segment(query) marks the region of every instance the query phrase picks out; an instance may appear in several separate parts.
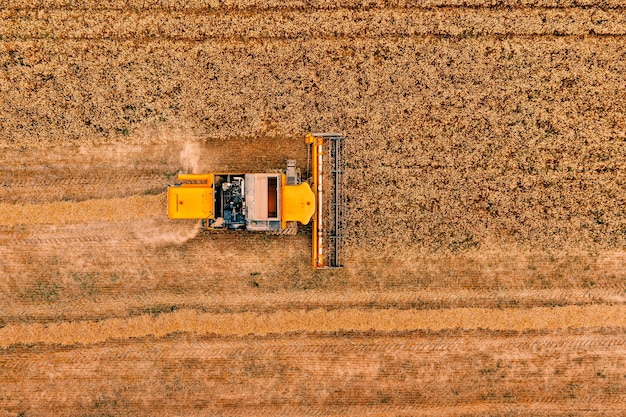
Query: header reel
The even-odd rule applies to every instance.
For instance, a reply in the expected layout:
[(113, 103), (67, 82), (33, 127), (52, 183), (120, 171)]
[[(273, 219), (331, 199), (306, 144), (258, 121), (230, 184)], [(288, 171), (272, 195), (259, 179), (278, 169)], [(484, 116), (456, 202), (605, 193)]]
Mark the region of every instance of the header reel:
[(316, 210), (313, 220), (312, 251), (312, 264), (315, 269), (338, 268), (344, 267), (341, 256), (343, 241), (343, 232), (345, 225), (345, 207), (344, 176), (345, 164), (343, 156), (345, 137), (338, 133), (309, 133), (306, 137), (306, 143), (311, 145), (311, 157), (313, 188), (316, 198)]

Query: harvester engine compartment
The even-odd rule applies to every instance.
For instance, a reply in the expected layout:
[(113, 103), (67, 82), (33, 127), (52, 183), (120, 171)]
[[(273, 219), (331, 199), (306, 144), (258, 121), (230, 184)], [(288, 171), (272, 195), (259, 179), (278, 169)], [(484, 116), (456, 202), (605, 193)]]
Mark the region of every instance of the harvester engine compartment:
[[(178, 178), (181, 182), (168, 187), (168, 218), (202, 219), (202, 227), (212, 229), (222, 229), (278, 232), (286, 228), (286, 221), (298, 221), (307, 224), (314, 208), (314, 196), (307, 184), (301, 184), (295, 168), (289, 177), (282, 173), (228, 174), (217, 173), (211, 174), (179, 174)], [(292, 184), (287, 185), (288, 179)], [(305, 204), (309, 210), (303, 208)]]
[(214, 184), (214, 200), (215, 204), (214, 209), (214, 219), (209, 220), (208, 227), (217, 228), (240, 229), (245, 227), (246, 223), (245, 179), (245, 174), (238, 175), (215, 175)]

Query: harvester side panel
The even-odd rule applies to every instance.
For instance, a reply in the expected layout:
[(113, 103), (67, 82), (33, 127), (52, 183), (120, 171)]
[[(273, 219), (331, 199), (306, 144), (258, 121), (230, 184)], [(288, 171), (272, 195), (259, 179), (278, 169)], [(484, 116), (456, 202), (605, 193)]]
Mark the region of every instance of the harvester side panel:
[(203, 186), (193, 184), (189, 187), (180, 186), (178, 187), (169, 187), (167, 192), (168, 208), (168, 218), (173, 219), (205, 219), (213, 217), (213, 189), (205, 185)]
[(182, 181), (197, 181), (200, 183), (184, 183), (178, 186), (172, 186), (167, 188), (167, 202), (168, 218), (173, 219), (212, 219), (214, 214), (213, 205), (214, 197), (213, 178), (213, 174), (181, 174), (177, 177)]

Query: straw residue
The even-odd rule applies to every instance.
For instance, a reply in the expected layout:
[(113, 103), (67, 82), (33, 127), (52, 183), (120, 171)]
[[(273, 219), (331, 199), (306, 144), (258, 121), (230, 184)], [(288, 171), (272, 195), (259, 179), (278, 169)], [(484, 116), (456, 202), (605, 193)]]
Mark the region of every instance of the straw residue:
[(153, 219), (141, 223), (141, 228), (135, 231), (135, 236), (144, 243), (152, 245), (158, 245), (175, 244), (180, 245), (196, 237), (201, 229), (201, 223), (197, 222), (192, 225), (188, 223), (175, 222), (165, 219)]
[(345, 309), (329, 311), (323, 309), (292, 311), (283, 311), (265, 314), (251, 313), (219, 314), (208, 313), (203, 314), (187, 309), (157, 316), (143, 315), (126, 319), (109, 319), (96, 322), (65, 322), (50, 324), (28, 324), (8, 325), (0, 330), (0, 346), (5, 347), (20, 343), (41, 343), (69, 345), (78, 343), (87, 344), (97, 343), (112, 339), (152, 336), (160, 337), (176, 332), (187, 332), (202, 335), (262, 335), (295, 332), (377, 331), (389, 332), (424, 329), (435, 330), (462, 328), (462, 329), (525, 330), (603, 327), (626, 327), (626, 305), (591, 305), (587, 306), (571, 306), (552, 308), (510, 309), (491, 309), (469, 308), (431, 310), (400, 310), (396, 309), (374, 310)]

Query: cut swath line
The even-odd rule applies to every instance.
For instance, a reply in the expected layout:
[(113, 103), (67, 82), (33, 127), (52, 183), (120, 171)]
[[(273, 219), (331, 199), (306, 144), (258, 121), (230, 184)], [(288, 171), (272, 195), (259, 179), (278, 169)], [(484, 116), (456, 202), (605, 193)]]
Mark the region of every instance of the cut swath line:
[[(626, 296), (622, 290), (572, 288), (572, 289), (498, 291), (497, 299), (490, 291), (477, 291), (458, 289), (454, 291), (428, 290), (380, 293), (367, 291), (344, 293), (328, 293), (315, 291), (295, 292), (284, 291), (260, 294), (226, 294), (194, 295), (189, 293), (174, 295), (167, 293), (135, 294), (130, 301), (127, 296), (112, 295), (92, 300), (81, 299), (52, 304), (32, 304), (12, 303), (3, 310), (5, 323), (51, 323), (61, 321), (60, 316), (66, 321), (85, 321), (118, 318), (128, 318), (147, 313), (154, 314), (153, 309), (159, 310), (164, 306), (178, 310), (192, 309), (200, 313), (270, 313), (279, 310), (288, 310), (294, 306), (307, 311), (318, 309), (334, 310), (343, 309), (379, 310), (383, 309), (414, 310), (456, 309), (463, 308), (511, 309), (549, 307), (561, 307), (573, 305), (617, 305), (626, 303)], [(10, 255), (6, 252), (5, 257), (10, 260)], [(20, 287), (22, 291), (28, 291), (26, 287)]]
[(7, 347), (12, 345), (41, 343), (66, 345), (99, 343), (111, 339), (125, 339), (150, 335), (160, 337), (177, 332), (184, 332), (202, 335), (262, 335), (301, 332), (370, 331), (391, 332), (414, 330), (471, 329), (510, 330), (517, 331), (547, 329), (604, 327), (626, 327), (626, 305), (609, 306), (605, 305), (571, 306), (553, 308), (505, 309), (464, 308), (420, 311), (388, 309), (382, 310), (368, 310), (348, 309), (329, 311), (322, 309), (307, 311), (286, 311), (264, 314), (254, 313), (214, 314), (200, 314), (192, 310), (182, 310), (156, 316), (144, 315), (127, 319), (108, 319), (96, 322), (66, 322), (50, 324), (8, 325), (0, 330), (0, 347)]
[(97, 220), (111, 221), (128, 220), (164, 216), (165, 211), (164, 194), (144, 196), (134, 196), (125, 198), (97, 199), (78, 202), (54, 202), (50, 203), (17, 205), (9, 204), (0, 204), (0, 225), (10, 226), (20, 224), (48, 224), (57, 225), (90, 222)]

